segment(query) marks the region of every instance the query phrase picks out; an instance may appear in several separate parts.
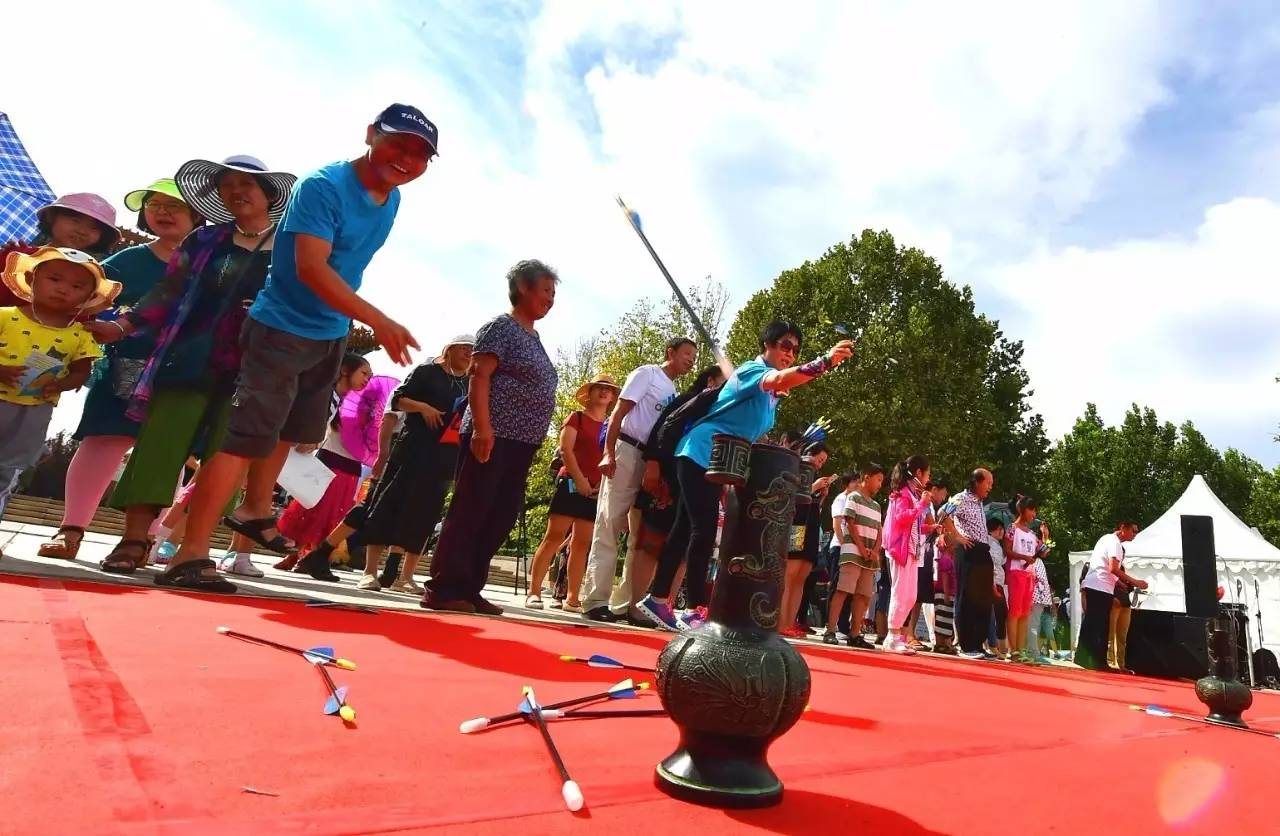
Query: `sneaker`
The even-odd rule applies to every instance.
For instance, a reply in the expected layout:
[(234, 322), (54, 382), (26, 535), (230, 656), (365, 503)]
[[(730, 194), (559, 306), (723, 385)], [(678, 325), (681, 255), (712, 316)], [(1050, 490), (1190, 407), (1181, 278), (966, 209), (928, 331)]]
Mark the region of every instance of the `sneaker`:
[(615, 623), (620, 619), (613, 613), (607, 605), (602, 605), (583, 612), (584, 619), (605, 623)]
[(862, 636), (858, 635), (847, 638), (847, 645), (852, 648), (868, 650), (873, 650), (874, 646), (870, 643)]
[(706, 621), (708, 616), (708, 612), (706, 606), (700, 606), (693, 609), (682, 611), (676, 620), (678, 628), (683, 631), (699, 629)]
[(657, 600), (650, 595), (646, 595), (636, 606), (642, 615), (658, 626), (674, 632), (680, 631), (670, 605)]
[(167, 565), (176, 554), (178, 550), (178, 547), (166, 540), (157, 543), (153, 549), (153, 553), (151, 562), (160, 565)]
[(541, 597), (536, 594), (532, 594), (526, 597), (524, 606), (529, 609), (543, 609), (543, 603)]
[(339, 582), (340, 580), (332, 571), (329, 564), (327, 554), (321, 552), (313, 551), (301, 560), (295, 569), (296, 572), (308, 575), (316, 580), (328, 582)]
[(473, 605), (475, 613), (494, 616), (502, 615), (504, 612), (503, 608), (478, 595), (469, 601)]
[(827, 632), (823, 634), (822, 640), (824, 644), (833, 645), (838, 645), (838, 641), (837, 634), (832, 632)]
[(407, 579), (402, 581), (398, 580), (390, 586), (390, 589), (395, 592), (410, 594), (420, 595), (423, 591), (422, 587), (417, 584), (411, 579)]
[(378, 578), (365, 572), (357, 583), (357, 589), (369, 591), (380, 591), (382, 587), (378, 580)]
[(227, 551), (221, 562), (221, 569), (226, 573), (245, 577), (258, 578), (264, 577), (265, 573), (254, 565), (251, 560), (249, 554), (241, 552)]

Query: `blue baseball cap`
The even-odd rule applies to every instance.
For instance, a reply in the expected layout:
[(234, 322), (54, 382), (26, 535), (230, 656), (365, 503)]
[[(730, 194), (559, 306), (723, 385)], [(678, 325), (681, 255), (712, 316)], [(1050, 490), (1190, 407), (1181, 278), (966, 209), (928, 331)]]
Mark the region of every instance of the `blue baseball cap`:
[(436, 125), (432, 122), (417, 108), (405, 104), (395, 103), (383, 110), (373, 122), (377, 130), (383, 133), (406, 133), (420, 136), (428, 143), (433, 153), (438, 155), (438, 130)]

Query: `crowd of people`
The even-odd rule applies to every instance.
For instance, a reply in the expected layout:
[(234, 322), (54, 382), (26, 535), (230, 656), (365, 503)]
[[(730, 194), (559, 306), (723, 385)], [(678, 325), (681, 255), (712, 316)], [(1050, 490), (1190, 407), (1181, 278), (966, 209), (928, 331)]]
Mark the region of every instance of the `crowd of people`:
[[(499, 615), (503, 609), (482, 596), (491, 561), (517, 522), (534, 456), (547, 439), (560, 380), (535, 326), (554, 306), (559, 277), (544, 261), (521, 260), (506, 275), (508, 311), (453, 339), (399, 383), (345, 350), (352, 319), (367, 324), (392, 360), (406, 366), (417, 343), (406, 329), (358, 295), (364, 271), (391, 231), (404, 186), (422, 175), (438, 152), (438, 129), (419, 110), (395, 103), (366, 127), (364, 153), (298, 178), (245, 155), (190, 162), (123, 199), (152, 241), (112, 252), (118, 233), (111, 204), (91, 194), (70, 194), (41, 210), (36, 240), (6, 245), (0, 306), (0, 512), (23, 469), (37, 460), (60, 392), (88, 386), (61, 524), (40, 555), (73, 561), (91, 518), (114, 480), (108, 504), (125, 511), (125, 533), (99, 565), (103, 572), (130, 574), (154, 561), (158, 585), (217, 592), (236, 591), (228, 576), (262, 576), (248, 556), (256, 549), (280, 554), (278, 566), (333, 582), (333, 553), (357, 531), (365, 548), (358, 588), (419, 594), (426, 609)], [(626, 621), (672, 630), (694, 629), (706, 620), (725, 489), (706, 478), (716, 435), (769, 440), (798, 449), (817, 472), (829, 463), (828, 449), (773, 426), (781, 397), (837, 368), (856, 348), (845, 339), (803, 362), (804, 334), (796, 323), (777, 320), (762, 329), (758, 355), (733, 369), (710, 365), (681, 393), (675, 383), (693, 373), (698, 345), (678, 334), (667, 343), (664, 356), (631, 371), (621, 385), (605, 374), (583, 381), (559, 431), (547, 528), (531, 564), (528, 608), (559, 607), (594, 622)], [(1061, 607), (1044, 566), (1052, 545), (1034, 499), (1018, 497), (1009, 520), (987, 512), (994, 476), (978, 467), (955, 496), (918, 453), (886, 469), (874, 463), (814, 480), (811, 503), (797, 505), (784, 575), (780, 632), (795, 639), (819, 631), (824, 642), (870, 648), (866, 632), (891, 651), (911, 655), (927, 645), (940, 652), (1037, 664), (1058, 650)], [(1127, 522), (1099, 543), (1097, 564), (1085, 582), (1080, 664), (1124, 667), (1122, 591), (1146, 585), (1123, 571), (1123, 545), (1136, 530)], [(276, 491), (287, 461), (310, 453), (332, 475), (318, 501), (293, 500), (277, 515)], [(235, 532), (232, 547), (218, 562), (210, 557), (210, 538), (220, 520)], [(432, 560), (425, 590), (413, 578), (427, 552)], [(562, 593), (543, 594), (552, 567)]]

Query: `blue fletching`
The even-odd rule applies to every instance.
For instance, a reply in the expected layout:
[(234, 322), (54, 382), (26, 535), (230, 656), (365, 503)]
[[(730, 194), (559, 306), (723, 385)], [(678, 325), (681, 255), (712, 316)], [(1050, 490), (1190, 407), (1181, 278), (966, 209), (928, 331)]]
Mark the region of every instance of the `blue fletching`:
[(328, 715), (333, 715), (338, 713), (345, 702), (346, 694), (348, 690), (346, 686), (341, 686), (336, 689), (336, 695), (331, 695), (326, 702), (324, 709), (324, 713)]
[(302, 652), (306, 660), (314, 664), (323, 664), (336, 657), (335, 648), (327, 646), (318, 646)]

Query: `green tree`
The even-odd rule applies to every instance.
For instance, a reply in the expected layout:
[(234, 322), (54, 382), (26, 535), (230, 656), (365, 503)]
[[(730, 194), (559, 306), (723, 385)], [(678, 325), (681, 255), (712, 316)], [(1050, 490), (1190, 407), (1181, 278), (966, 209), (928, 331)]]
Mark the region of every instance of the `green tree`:
[(1048, 448), (1041, 421), (1028, 407), (1029, 380), (1022, 366), (1022, 345), (1004, 338), (997, 323), (976, 312), (971, 290), (947, 282), (938, 263), (918, 249), (898, 247), (890, 233), (868, 230), (813, 260), (780, 274), (769, 288), (753, 295), (730, 328), (728, 345), (731, 358), (739, 363), (759, 352), (758, 335), (768, 321), (783, 318), (798, 322), (805, 336), (804, 356), (816, 356), (840, 338), (836, 325), (861, 332), (855, 356), (845, 367), (791, 393), (780, 408), (778, 425), (802, 427), (821, 415), (830, 418), (833, 428), (827, 444), (842, 468), (873, 459), (887, 466), (916, 451), (930, 457), (935, 472), (958, 483), (977, 465), (989, 466), (996, 474), (998, 489), (1028, 491), (1037, 489)]

